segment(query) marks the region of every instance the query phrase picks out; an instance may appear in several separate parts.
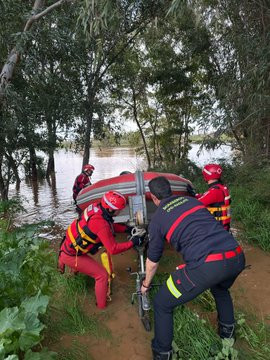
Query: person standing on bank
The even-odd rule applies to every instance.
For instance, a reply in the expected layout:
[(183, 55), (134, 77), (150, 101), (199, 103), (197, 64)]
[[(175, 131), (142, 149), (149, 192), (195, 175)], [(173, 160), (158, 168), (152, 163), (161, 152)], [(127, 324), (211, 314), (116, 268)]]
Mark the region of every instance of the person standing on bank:
[(82, 171), (76, 178), (74, 182), (73, 189), (73, 198), (76, 204), (76, 199), (80, 190), (89, 185), (91, 185), (91, 177), (95, 169), (93, 165), (89, 164), (83, 166)]
[(221, 338), (233, 338), (234, 334), (235, 324), (233, 305), (229, 290), (237, 277), (243, 270), (245, 266), (245, 258), (242, 250), (232, 235), (221, 226), (208, 211), (203, 204), (193, 197), (172, 195), (170, 184), (166, 178), (161, 176), (153, 179), (148, 183), (153, 202), (158, 207), (149, 225), (149, 245), (146, 262), (146, 276), (141, 288), (142, 295), (150, 289), (152, 279), (156, 272), (163, 252), (165, 240), (173, 246), (177, 252), (182, 254), (185, 264), (178, 266), (176, 271), (172, 273), (165, 284), (159, 290), (154, 299), (154, 338), (152, 342), (153, 360), (168, 360), (172, 358), (173, 320), (173, 309), (193, 299), (206, 290), (210, 290), (215, 299), (218, 316), (218, 332)]
[(196, 198), (205, 205), (210, 212), (215, 217), (217, 221), (220, 221), (224, 228), (228, 231), (230, 230), (231, 217), (230, 212), (230, 208), (231, 200), (228, 187), (222, 183), (221, 178), (223, 170), (220, 165), (216, 164), (206, 164), (203, 169), (202, 172), (204, 180), (206, 181), (209, 187), (208, 191), (202, 194), (196, 194)]

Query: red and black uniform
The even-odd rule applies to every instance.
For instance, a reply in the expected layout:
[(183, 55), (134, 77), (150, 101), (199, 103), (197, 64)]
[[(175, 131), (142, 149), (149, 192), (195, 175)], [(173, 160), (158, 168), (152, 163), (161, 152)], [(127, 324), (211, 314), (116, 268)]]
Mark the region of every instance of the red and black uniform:
[(73, 198), (75, 202), (77, 197), (77, 196), (81, 189), (88, 185), (91, 185), (90, 178), (84, 171), (81, 174), (76, 177), (73, 187)]
[(154, 298), (155, 335), (151, 347), (159, 352), (170, 352), (173, 335), (173, 308), (191, 300), (209, 288), (215, 298), (218, 314), (219, 326), (224, 325), (225, 330), (234, 328), (234, 315), (232, 302), (229, 289), (244, 268), (245, 262), (243, 251), (231, 234), (225, 230), (214, 218), (200, 201), (191, 197), (172, 196), (162, 200), (150, 222), (149, 233), (150, 238), (147, 258), (155, 263), (159, 262), (163, 252), (165, 241), (169, 242), (176, 250), (182, 254), (185, 264), (179, 267), (173, 272)]
[(217, 221), (220, 221), (224, 228), (228, 231), (230, 230), (230, 225), (231, 219), (230, 208), (231, 200), (228, 188), (217, 180), (216, 182), (209, 184), (209, 190), (203, 194), (196, 194), (196, 198), (205, 205), (210, 212), (215, 217)]
[(108, 280), (108, 274), (104, 267), (92, 258), (88, 253), (95, 253), (100, 246), (104, 246), (110, 254), (117, 254), (126, 251), (132, 247), (133, 243), (129, 241), (122, 243), (116, 243), (114, 236), (114, 232), (127, 232), (127, 225), (114, 224), (112, 218), (106, 210), (102, 209), (98, 203), (90, 205), (81, 215), (80, 218), (73, 221), (67, 229), (65, 239), (62, 244), (60, 249), (59, 264), (60, 270), (66, 265), (75, 270), (85, 274), (95, 279), (95, 290), (97, 305), (100, 309), (106, 307), (106, 299)]

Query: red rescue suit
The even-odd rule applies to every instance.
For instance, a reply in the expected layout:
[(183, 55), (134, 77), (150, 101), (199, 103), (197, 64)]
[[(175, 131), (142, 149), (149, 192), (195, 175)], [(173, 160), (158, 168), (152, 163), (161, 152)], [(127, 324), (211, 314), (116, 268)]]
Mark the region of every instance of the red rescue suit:
[(76, 177), (73, 187), (73, 198), (75, 202), (77, 197), (77, 196), (81, 189), (88, 185), (91, 185), (91, 183), (88, 175), (84, 172), (81, 173), (81, 174)]
[(230, 209), (231, 200), (228, 188), (224, 185), (218, 182), (215, 182), (209, 185), (209, 190), (203, 194), (196, 194), (196, 198), (205, 205), (212, 215), (213, 214), (217, 221), (220, 221), (224, 228), (228, 231), (230, 230), (230, 224), (231, 220)]
[(109, 254), (117, 254), (128, 250), (134, 246), (131, 240), (123, 243), (116, 243), (114, 236), (114, 232), (124, 232), (128, 229), (126, 225), (117, 224), (113, 224), (113, 218), (103, 209), (101, 209), (100, 204), (96, 203), (90, 205), (81, 215), (79, 219), (74, 220), (69, 226), (66, 232), (65, 240), (61, 244), (58, 266), (60, 270), (63, 270), (65, 264), (74, 270), (85, 274), (95, 279), (95, 293), (98, 308), (106, 308), (106, 298), (108, 283), (108, 273), (104, 267), (90, 256), (89, 253), (96, 253), (99, 246), (104, 246)]

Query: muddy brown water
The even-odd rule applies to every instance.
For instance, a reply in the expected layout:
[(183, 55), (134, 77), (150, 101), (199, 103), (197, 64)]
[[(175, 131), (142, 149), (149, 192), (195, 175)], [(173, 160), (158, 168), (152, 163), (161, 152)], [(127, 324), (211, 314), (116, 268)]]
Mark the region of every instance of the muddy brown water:
[[(33, 183), (23, 180), (18, 191), (12, 186), (10, 192), (10, 197), (17, 195), (27, 212), (19, 215), (16, 219), (17, 223), (31, 223), (49, 219), (54, 220), (57, 225), (65, 228), (76, 215), (74, 209), (72, 195), (72, 187), (76, 176), (80, 173), (82, 164), (82, 154), (61, 149), (55, 153), (55, 168), (56, 172), (54, 181), (50, 182), (44, 180), (37, 183)], [(123, 171), (129, 171), (133, 172), (146, 169), (146, 163), (143, 157), (137, 154), (133, 148), (115, 147), (113, 148), (92, 148), (89, 162), (94, 165), (95, 169), (92, 178), (92, 183), (111, 177), (117, 176)], [(201, 166), (208, 162), (221, 157), (229, 158), (230, 154), (230, 147), (224, 146), (214, 151), (202, 151), (198, 157), (199, 144), (193, 144), (189, 154), (189, 158)]]

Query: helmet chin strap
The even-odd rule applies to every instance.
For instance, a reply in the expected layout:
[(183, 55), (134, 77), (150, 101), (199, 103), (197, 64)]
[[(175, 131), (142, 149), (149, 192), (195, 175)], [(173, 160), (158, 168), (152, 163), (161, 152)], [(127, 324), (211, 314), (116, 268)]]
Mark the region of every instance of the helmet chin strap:
[(100, 207), (103, 213), (103, 215), (104, 219), (110, 222), (114, 222), (113, 219), (113, 210), (107, 209), (102, 206), (102, 204), (100, 204)]

